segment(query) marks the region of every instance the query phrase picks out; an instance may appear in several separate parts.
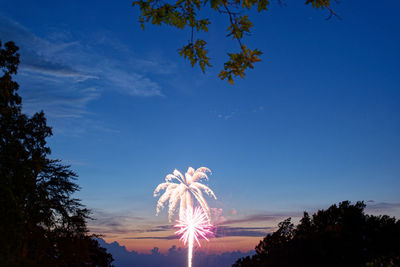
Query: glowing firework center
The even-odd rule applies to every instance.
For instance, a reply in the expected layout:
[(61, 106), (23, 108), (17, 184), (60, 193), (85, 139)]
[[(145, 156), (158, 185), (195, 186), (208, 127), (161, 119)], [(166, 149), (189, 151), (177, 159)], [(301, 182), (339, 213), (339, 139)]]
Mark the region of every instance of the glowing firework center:
[[(156, 211), (158, 216), (165, 203), (169, 200), (169, 208), (168, 213), (170, 222), (179, 201), (179, 218), (176, 225), (174, 227), (179, 228), (175, 233), (181, 236), (180, 239), (186, 245), (188, 245), (188, 266), (192, 267), (192, 260), (194, 241), (195, 240), (200, 247), (199, 239), (202, 238), (208, 241), (207, 235), (212, 234), (211, 227), (210, 209), (203, 195), (202, 191), (204, 191), (207, 195), (216, 199), (214, 192), (208, 187), (199, 181), (203, 179), (208, 179), (207, 172), (211, 174), (211, 170), (205, 167), (201, 167), (195, 170), (190, 166), (184, 176), (178, 170), (174, 170), (173, 174), (168, 174), (165, 179), (165, 182), (158, 185), (154, 192), (155, 198), (161, 190), (166, 190), (165, 191), (158, 200)], [(193, 206), (192, 194), (200, 205), (198, 208)]]

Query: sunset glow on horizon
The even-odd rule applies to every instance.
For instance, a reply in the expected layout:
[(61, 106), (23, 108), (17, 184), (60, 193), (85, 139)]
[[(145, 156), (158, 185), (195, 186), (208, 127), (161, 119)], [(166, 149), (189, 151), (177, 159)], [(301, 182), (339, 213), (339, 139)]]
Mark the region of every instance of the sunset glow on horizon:
[[(264, 236), (254, 237), (230, 237), (209, 238), (209, 242), (202, 242), (201, 247), (196, 248), (196, 251), (203, 251), (207, 253), (217, 253), (217, 254), (229, 252), (239, 251), (246, 252), (254, 250), (255, 246), (261, 241)], [(169, 249), (173, 247), (185, 249), (187, 247), (178, 239), (150, 239), (152, 238), (144, 239), (132, 239), (109, 237), (104, 236), (103, 238), (107, 243), (111, 243), (116, 242), (121, 246), (125, 246), (128, 251), (134, 251), (140, 253), (145, 253), (149, 254), (156, 246), (161, 253), (167, 253)]]

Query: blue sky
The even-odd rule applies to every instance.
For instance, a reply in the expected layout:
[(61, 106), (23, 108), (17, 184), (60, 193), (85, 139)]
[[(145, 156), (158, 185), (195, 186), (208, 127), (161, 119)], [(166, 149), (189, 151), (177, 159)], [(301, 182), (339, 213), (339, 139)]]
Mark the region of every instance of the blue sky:
[[(21, 49), (21, 65), (17, 79), (23, 99), (24, 111), (30, 113), (43, 109), (55, 134), (49, 141), (54, 158), (64, 159), (78, 173), (81, 190), (78, 195), (94, 213), (93, 229), (104, 232), (107, 241), (116, 240), (124, 245), (123, 235), (134, 235), (135, 230), (168, 223), (166, 213), (154, 217), (156, 200), (152, 195), (155, 186), (175, 168), (185, 171), (188, 166), (207, 166), (213, 170), (209, 185), (218, 196), (218, 201), (210, 201), (210, 205), (223, 211), (223, 215), (228, 221), (239, 220), (239, 226), (274, 227), (281, 217), (299, 215), (304, 210), (313, 211), (343, 200), (368, 201), (370, 211), (399, 216), (400, 162), (400, 72), (399, 61), (400, 25), (397, 14), (400, 3), (393, 0), (380, 2), (368, 1), (361, 5), (350, 1), (343, 1), (334, 7), (344, 20), (325, 20), (329, 13), (314, 10), (300, 3), (288, 2), (283, 8), (274, 3), (269, 11), (260, 15), (253, 13), (254, 33), (245, 39), (249, 47), (262, 49), (262, 60), (243, 80), (236, 80), (234, 87), (216, 77), (226, 59), (226, 52), (237, 50), (237, 44), (224, 35), (228, 20), (214, 14), (208, 14), (213, 20), (208, 34), (204, 36), (209, 46), (212, 68), (203, 74), (178, 55), (177, 49), (188, 42), (189, 30), (182, 32), (164, 27), (148, 27), (143, 32), (137, 22), (138, 11), (127, 1), (110, 2), (106, 1), (16, 1), (1, 1), (0, 20), (0, 41), (14, 40)], [(140, 250), (140, 244), (126, 242), (128, 248)], [(277, 217), (271, 221), (269, 215)]]

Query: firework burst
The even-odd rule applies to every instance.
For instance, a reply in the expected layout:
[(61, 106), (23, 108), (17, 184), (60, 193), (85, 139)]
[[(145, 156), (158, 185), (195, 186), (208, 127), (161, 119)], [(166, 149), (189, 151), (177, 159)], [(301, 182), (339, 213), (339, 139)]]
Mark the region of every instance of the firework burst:
[(202, 208), (198, 207), (193, 210), (192, 208), (188, 208), (181, 219), (179, 219), (174, 227), (179, 228), (175, 233), (181, 236), (180, 239), (185, 245), (188, 244), (188, 267), (192, 267), (192, 257), (193, 253), (194, 241), (196, 240), (198, 246), (201, 246), (199, 239), (202, 238), (208, 240), (207, 235), (213, 234), (211, 230), (212, 226), (209, 222)]
[[(184, 176), (176, 168), (172, 174), (168, 174), (165, 179), (165, 182), (158, 185), (154, 192), (155, 198), (163, 189), (165, 191), (158, 200), (156, 209), (157, 215), (161, 210), (169, 199), (169, 206), (168, 215), (170, 222), (179, 201), (179, 218), (175, 227), (180, 228), (175, 233), (181, 236), (180, 239), (184, 244), (188, 246), (188, 267), (192, 267), (192, 259), (194, 244), (195, 239), (199, 247), (201, 238), (208, 240), (207, 235), (212, 234), (211, 227), (212, 229), (210, 209), (207, 202), (204, 197), (202, 191), (203, 191), (208, 195), (216, 199), (214, 192), (208, 187), (200, 182), (201, 179), (208, 179), (207, 173), (211, 173), (211, 170), (205, 167), (201, 167), (195, 170), (190, 166)], [(197, 201), (200, 206), (194, 209), (192, 195)]]
[(154, 192), (155, 198), (162, 190), (166, 190), (160, 197), (157, 203), (156, 214), (158, 214), (164, 206), (168, 199), (169, 201), (169, 206), (168, 215), (170, 222), (179, 201), (179, 219), (182, 219), (185, 211), (189, 208), (193, 208), (193, 202), (192, 195), (197, 200), (204, 212), (209, 222), (210, 222), (210, 209), (206, 201), (202, 192), (203, 191), (209, 196), (216, 199), (214, 192), (207, 186), (201, 183), (200, 180), (204, 179), (208, 180), (207, 172), (211, 174), (211, 170), (205, 167), (201, 167), (195, 170), (190, 166), (184, 176), (176, 168), (172, 174), (168, 174), (165, 179), (165, 182), (158, 185)]

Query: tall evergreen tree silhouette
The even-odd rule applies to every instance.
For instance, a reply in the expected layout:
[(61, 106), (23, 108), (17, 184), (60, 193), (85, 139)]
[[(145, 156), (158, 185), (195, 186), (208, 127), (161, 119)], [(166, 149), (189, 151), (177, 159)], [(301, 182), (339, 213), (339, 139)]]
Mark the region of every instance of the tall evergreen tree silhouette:
[(43, 111), (36, 113), (30, 117), (21, 112), (21, 98), (17, 93), (19, 85), (12, 79), (17, 73), (19, 62), (18, 47), (12, 42), (7, 42), (4, 46), (0, 43), (0, 86), (0, 266), (111, 266), (112, 256), (106, 252), (88, 232), (86, 221), (89, 217), (89, 210), (82, 205), (79, 199), (73, 198), (73, 193), (80, 189), (75, 182), (77, 175), (58, 160), (49, 159), (50, 149), (46, 144), (46, 139), (52, 135), (52, 130), (46, 123), (46, 119)]

